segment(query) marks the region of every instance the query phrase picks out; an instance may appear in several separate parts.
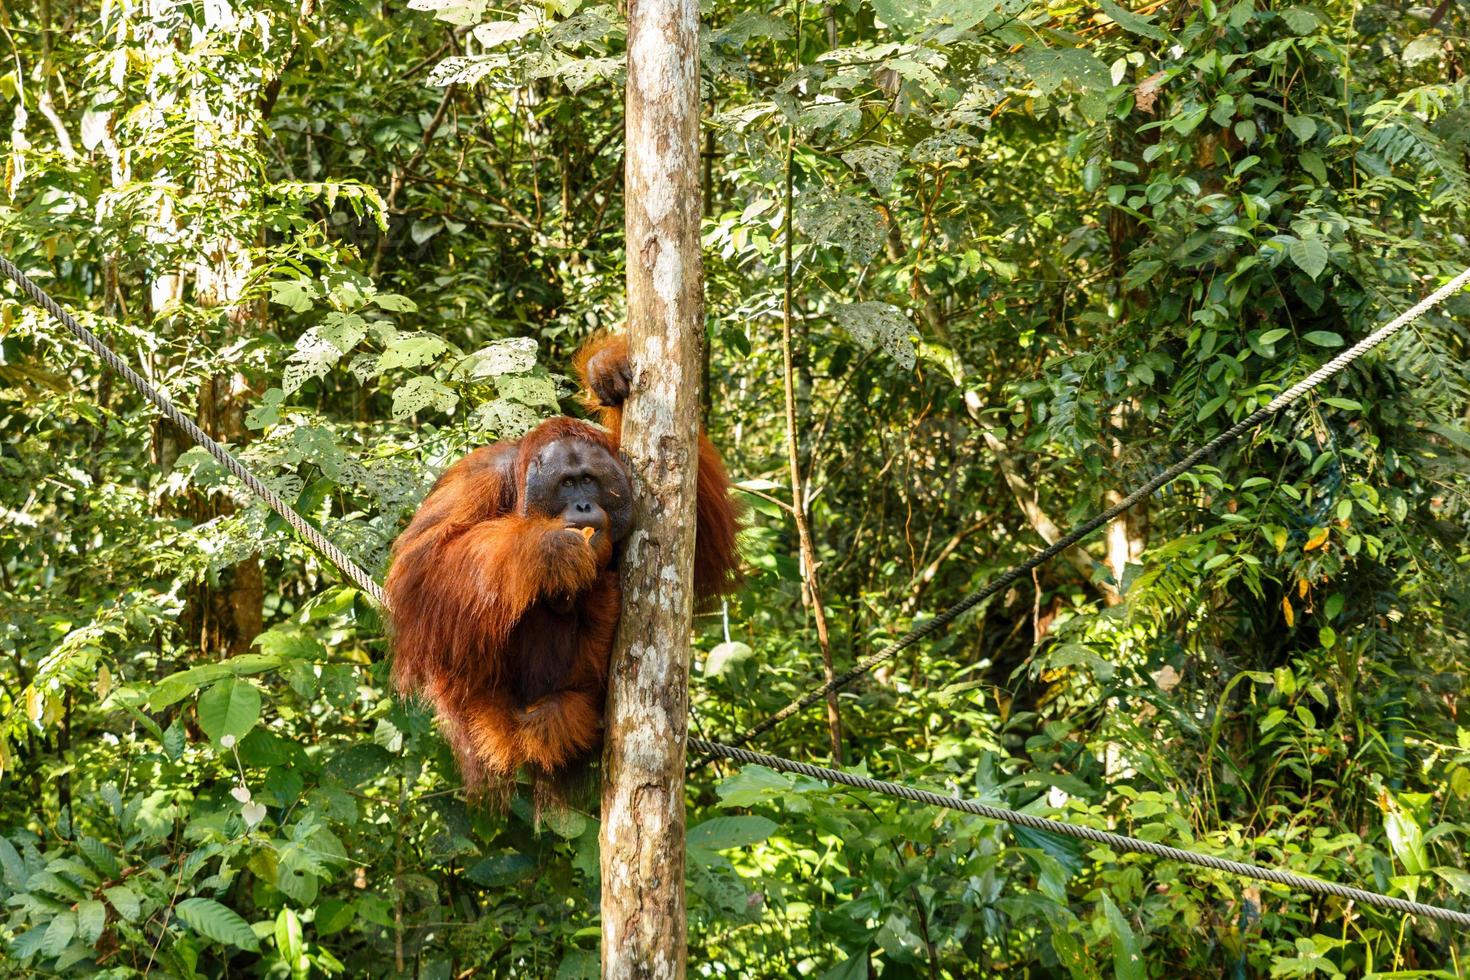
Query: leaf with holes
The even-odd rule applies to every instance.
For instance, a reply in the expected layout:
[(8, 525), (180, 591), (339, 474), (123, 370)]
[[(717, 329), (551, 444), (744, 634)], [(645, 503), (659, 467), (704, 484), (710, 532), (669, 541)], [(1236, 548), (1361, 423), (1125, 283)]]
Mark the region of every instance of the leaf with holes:
[(454, 373), (456, 378), (474, 379), (527, 372), (535, 367), (538, 342), (533, 338), (525, 337), (498, 340), (466, 356), (456, 367)]
[(310, 309), (319, 293), (316, 283), (309, 280), (284, 280), (269, 283), (270, 297), (272, 302), (285, 306), (294, 312), (300, 313)]
[(377, 371), (381, 373), (394, 368), (415, 368), (427, 365), (449, 349), (448, 345), (442, 340), (431, 335), (419, 333), (402, 334), (393, 340), (377, 361)]
[(842, 249), (854, 262), (865, 265), (876, 255), (882, 241), (882, 227), (879, 213), (872, 203), (849, 195), (824, 191), (803, 195), (798, 202), (795, 219), (798, 229), (815, 243), (821, 245), (832, 245)]
[(838, 324), (865, 348), (872, 349), (878, 346), (904, 368), (912, 369), (917, 361), (913, 338), (917, 329), (899, 308), (891, 304), (875, 302), (862, 302), (838, 305), (833, 311)]
[(1070, 82), (1084, 90), (1099, 90), (1108, 88), (1112, 77), (1104, 64), (1091, 52), (1077, 48), (1034, 48), (1021, 54), (1018, 60), (1022, 70), (1031, 77), (1041, 94), (1050, 94)]
[(902, 161), (902, 154), (897, 150), (887, 146), (877, 145), (858, 146), (842, 154), (841, 159), (855, 170), (860, 171), (880, 194), (886, 195), (891, 189)]
[(394, 390), (392, 413), (396, 419), (402, 420), (431, 407), (446, 414), (452, 413), (457, 405), (458, 395), (432, 377), (421, 376), (411, 379)]
[(428, 76), (427, 85), (435, 87), (445, 87), (456, 84), (469, 85), (474, 84), (498, 69), (503, 69), (509, 66), (509, 57), (501, 53), (487, 55), (473, 56), (452, 56), (438, 63)]
[(407, 5), (410, 10), (421, 11), (432, 11), (437, 19), (456, 26), (465, 27), (480, 22), (488, 6), (488, 0), (409, 0)]

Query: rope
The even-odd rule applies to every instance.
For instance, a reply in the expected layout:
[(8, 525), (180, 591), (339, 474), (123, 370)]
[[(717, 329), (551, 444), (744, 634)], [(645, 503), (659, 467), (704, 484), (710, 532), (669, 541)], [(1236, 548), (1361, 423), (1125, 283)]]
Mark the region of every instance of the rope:
[[(1353, 345), (1260, 408), (1142, 485), (1114, 506), (1079, 525), (1058, 540), (899, 638), (893, 643), (787, 705), (758, 724), (730, 740), (736, 747), (750, 742), (788, 718), (847, 685), (916, 642), (940, 630), (983, 601), (995, 595), (1052, 558), (1075, 545), (1253, 427), (1275, 415), (1413, 322), (1470, 282), (1470, 267), (1402, 314)], [(693, 762), (691, 768), (699, 768), (713, 759), (708, 755)]]
[(1297, 890), (1332, 896), (1463, 926), (1470, 926), (1470, 914), (1386, 895), (1266, 867), (1234, 861), (977, 802), (786, 759), (692, 737), (689, 745), (714, 757), (721, 757), (744, 764), (752, 764), (936, 807), (945, 808), (1036, 830), (1090, 841), (1120, 852), (1137, 853), (1225, 872), (1237, 876), (1275, 883)]
[(179, 409), (168, 396), (136, 372), (87, 328), (83, 326), (8, 259), (0, 255), (0, 271), (10, 278), (35, 302), (59, 321), (109, 366), (158, 408), (160, 412), (209, 453), (298, 532), (308, 543), (344, 573), (364, 592), (386, 609), (386, 598), (382, 589), (372, 577), (251, 472), (231, 453), (205, 432)]
[[(1264, 867), (1237, 862), (918, 789), (789, 760), (698, 738), (690, 738), (687, 743), (709, 759), (720, 757), (904, 799), (931, 806), (946, 808), (1032, 829), (1092, 841), (1122, 852), (1140, 853), (1321, 894), (1325, 894), (1470, 927), (1470, 914), (1397, 898)], [(385, 593), (371, 576), (244, 467), (239, 460), (182, 413), (165, 394), (135, 372), (103, 342), (74, 319), (10, 261), (0, 255), (0, 270), (52, 315), (265, 502), (384, 609), (388, 608)], [(1384, 327), (1273, 401), (1263, 412), (1285, 406), (1367, 350), (1382, 342), (1392, 331)], [(1470, 279), (1469, 268), (1454, 281), (1404, 315), (1404, 323), (1416, 317)], [(1192, 456), (1187, 463), (1227, 440), (1252, 420), (1248, 419)], [(1134, 493), (1138, 499), (1166, 480), (1160, 479)], [(1058, 541), (1035, 564), (1067, 546)], [(1126, 508), (1125, 504), (1094, 520), (1100, 523)], [(1080, 538), (1088, 532), (1079, 529), (1072, 534)], [(928, 632), (915, 631), (912, 642)]]

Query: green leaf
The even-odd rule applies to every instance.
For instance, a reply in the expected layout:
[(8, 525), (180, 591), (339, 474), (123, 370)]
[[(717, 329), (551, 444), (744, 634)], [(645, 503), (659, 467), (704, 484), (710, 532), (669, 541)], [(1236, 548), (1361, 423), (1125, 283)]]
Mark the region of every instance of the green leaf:
[(279, 953), (289, 966), (294, 967), (304, 956), (303, 928), (299, 917), (289, 908), (282, 908), (277, 916), (274, 929), (274, 937)]
[(754, 651), (749, 645), (739, 641), (731, 641), (718, 644), (710, 651), (704, 662), (703, 672), (706, 676), (715, 677), (726, 673), (732, 666), (750, 658)]
[(219, 663), (208, 664), (182, 671), (165, 678), (153, 687), (148, 699), (149, 708), (156, 711), (183, 699), (195, 691), (224, 677), (235, 677), (261, 673), (278, 667), (282, 662), (279, 656), (263, 654), (242, 654)]
[(486, 887), (500, 888), (524, 879), (536, 870), (536, 862), (527, 855), (519, 853), (491, 855), (481, 860), (467, 870), (466, 875), (473, 881)]
[(1105, 914), (1113, 940), (1113, 959), (1115, 975), (1120, 980), (1145, 980), (1147, 975), (1139, 941), (1126, 919), (1116, 907), (1106, 892), (1101, 892), (1101, 898)]
[(1427, 872), (1429, 868), (1422, 829), (1410, 811), (1396, 799), (1388, 795), (1384, 802), (1384, 828), (1394, 854), (1408, 873), (1417, 875)]
[(356, 909), (352, 903), (336, 899), (326, 899), (317, 908), (314, 924), (317, 936), (329, 936), (346, 928), (356, 918)]
[(77, 905), (78, 938), (89, 946), (95, 944), (100, 937), (105, 927), (106, 915), (106, 909), (102, 902), (94, 899), (89, 899), (81, 902)]
[(869, 976), (869, 951), (865, 949), (850, 956), (845, 960), (837, 964), (823, 974), (820, 980), (866, 980)]
[(724, 806), (746, 807), (765, 800), (779, 798), (793, 791), (794, 785), (790, 778), (765, 767), (752, 765), (743, 767), (740, 771), (722, 782), (717, 791)]
[(1329, 184), (1326, 168), (1320, 156), (1315, 152), (1308, 150), (1299, 154), (1298, 160), (1302, 167), (1320, 183), (1324, 185)]
[(199, 934), (215, 941), (250, 951), (258, 951), (258, 941), (249, 924), (236, 912), (213, 900), (195, 897), (180, 902), (175, 908), (177, 916)]
[(589, 825), (589, 819), (583, 814), (570, 808), (564, 809), (552, 808), (541, 816), (545, 824), (556, 834), (565, 839), (576, 839), (586, 832)]
[(1288, 249), (1288, 255), (1297, 266), (1315, 280), (1325, 268), (1329, 257), (1328, 248), (1319, 239), (1299, 239), (1292, 242)]
[(430, 407), (446, 414), (452, 413), (458, 404), (458, 395), (433, 377), (425, 375), (413, 378), (394, 390), (392, 413), (395, 418), (402, 420)]
[(415, 303), (407, 297), (395, 293), (381, 292), (374, 294), (371, 298), (371, 302), (383, 310), (397, 312), (414, 312), (418, 310)]
[(1027, 50), (1019, 56), (1020, 67), (1031, 77), (1042, 94), (1050, 94), (1069, 82), (1084, 90), (1103, 90), (1110, 86), (1111, 78), (1106, 66), (1091, 52), (1076, 48), (1062, 48), (1052, 49), (1039, 47)]
[(778, 827), (772, 820), (758, 816), (721, 816), (706, 820), (688, 830), (686, 839), (689, 847), (715, 851), (746, 846), (765, 840)]
[(440, 339), (431, 335), (421, 334), (404, 334), (393, 340), (378, 360), (376, 367), (379, 373), (396, 368), (415, 368), (427, 365), (449, 349), (448, 345)]
[(1433, 869), (1434, 873), (1450, 885), (1459, 895), (1470, 895), (1470, 874), (1463, 870), (1450, 866), (1441, 866)]
[(1138, 35), (1162, 42), (1170, 41), (1169, 35), (1151, 22), (1151, 18), (1126, 10), (1110, 0), (1100, 0), (1102, 12), (1125, 30)]
[(1317, 134), (1317, 123), (1308, 116), (1299, 116), (1287, 113), (1285, 117), (1286, 126), (1303, 142), (1310, 140)]
[(1317, 346), (1328, 347), (1339, 347), (1344, 346), (1345, 342), (1343, 338), (1335, 332), (1318, 330), (1309, 332), (1303, 335), (1302, 339)]
[(1323, 398), (1322, 401), (1330, 406), (1349, 411), (1358, 411), (1362, 410), (1362, 404), (1355, 400), (1332, 396)]
[(77, 931), (77, 919), (74, 913), (67, 911), (55, 916), (48, 926), (40, 945), (40, 953), (47, 957), (58, 957), (69, 946)]
[(1272, 344), (1280, 340), (1289, 334), (1289, 329), (1285, 328), (1275, 328), (1265, 332), (1260, 335), (1259, 340), (1262, 344)]
[(22, 892), (26, 890), (26, 882), (29, 876), (26, 870), (24, 862), (19, 853), (7, 838), (0, 836), (0, 869), (3, 869), (3, 879), (6, 886), (13, 892)]
[(130, 888), (126, 886), (116, 886), (103, 889), (103, 894), (122, 919), (133, 922), (137, 920), (141, 912), (141, 903), (136, 893)]
[(317, 285), (309, 280), (283, 280), (269, 283), (271, 301), (287, 307), (294, 312), (300, 313), (310, 310), (318, 293)]
[(1292, 32), (1298, 35), (1304, 35), (1316, 29), (1320, 23), (1319, 19), (1313, 11), (1304, 7), (1294, 7), (1280, 11), (1280, 16)]
[(198, 703), (199, 726), (217, 743), (225, 736), (232, 736), (238, 741), (255, 725), (259, 717), (261, 706), (261, 696), (259, 690), (249, 681), (227, 678), (218, 682), (200, 697)]
[(555, 975), (555, 980), (596, 980), (600, 975), (600, 961), (597, 953), (573, 948), (560, 962)]
[(902, 310), (891, 304), (875, 302), (837, 304), (832, 312), (839, 325), (854, 337), (856, 341), (868, 350), (879, 346), (904, 369), (912, 369), (917, 361), (913, 338), (918, 331)]

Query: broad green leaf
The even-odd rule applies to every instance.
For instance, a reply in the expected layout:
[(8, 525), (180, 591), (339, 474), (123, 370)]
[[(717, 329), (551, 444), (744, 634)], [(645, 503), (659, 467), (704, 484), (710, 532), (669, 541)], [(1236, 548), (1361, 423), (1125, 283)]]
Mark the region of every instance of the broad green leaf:
[(1119, 980), (1145, 980), (1147, 973), (1138, 938), (1125, 918), (1105, 891), (1100, 896), (1113, 941), (1112, 948), (1115, 977)]
[(403, 334), (394, 339), (378, 360), (376, 366), (378, 373), (397, 368), (416, 368), (429, 364), (449, 349), (445, 342), (434, 336), (423, 334)]
[(269, 283), (271, 301), (284, 306), (297, 313), (305, 312), (311, 308), (315, 299), (320, 294), (315, 282), (308, 280), (284, 280)]
[(356, 915), (355, 906), (351, 903), (336, 899), (326, 899), (317, 908), (314, 924), (317, 936), (328, 936), (340, 931), (350, 925)]
[(7, 838), (0, 836), (0, 869), (3, 869), (3, 880), (6, 886), (13, 892), (21, 892), (25, 890), (28, 877), (24, 862), (19, 853)]
[(1109, 0), (1099, 0), (1103, 13), (1124, 29), (1132, 33), (1165, 43), (1170, 40), (1169, 35), (1153, 23), (1150, 17), (1134, 13)]
[(866, 980), (869, 976), (869, 955), (866, 949), (838, 963), (822, 975), (821, 980)]
[(1288, 255), (1297, 266), (1315, 280), (1324, 270), (1328, 262), (1329, 254), (1327, 247), (1318, 239), (1299, 239), (1292, 242), (1288, 248)]
[(155, 685), (149, 694), (148, 703), (151, 709), (157, 711), (186, 697), (197, 690), (225, 677), (236, 677), (262, 673), (280, 666), (282, 661), (279, 656), (263, 654), (242, 654), (224, 661), (193, 668), (171, 675)]
[(106, 909), (102, 902), (94, 899), (88, 899), (79, 903), (76, 910), (77, 920), (77, 938), (89, 946), (95, 944), (100, 937), (105, 927)]
[(768, 768), (753, 765), (743, 767), (740, 771), (721, 782), (717, 790), (724, 806), (746, 807), (765, 800), (778, 798), (793, 791), (794, 784), (791, 778)]
[(599, 956), (594, 952), (574, 948), (566, 954), (561, 961), (555, 974), (555, 980), (596, 980), (601, 976)]
[(724, 674), (734, 665), (752, 657), (754, 650), (748, 645), (739, 641), (718, 643), (709, 653), (704, 662), (703, 672), (707, 676), (715, 677)]
[(274, 937), (278, 952), (293, 973), (297, 972), (297, 965), (304, 957), (303, 927), (299, 918), (290, 908), (282, 908), (277, 916), (274, 929)]
[(772, 820), (758, 816), (719, 816), (704, 821), (688, 829), (686, 840), (689, 847), (715, 851), (746, 846), (765, 840), (778, 827)]
[(261, 708), (261, 696), (259, 690), (249, 681), (227, 678), (220, 681), (200, 696), (198, 703), (199, 725), (216, 743), (226, 736), (232, 736), (238, 741), (257, 723)]
[(178, 903), (175, 909), (177, 916), (199, 934), (216, 941), (250, 951), (258, 950), (258, 941), (251, 927), (238, 913), (214, 900), (194, 897)]
[(1325, 185), (1329, 182), (1326, 168), (1320, 156), (1315, 152), (1308, 150), (1300, 153), (1298, 159), (1303, 169), (1313, 176), (1318, 182)]
[(1304, 143), (1313, 138), (1317, 131), (1317, 124), (1311, 117), (1301, 116), (1286, 113), (1285, 120), (1287, 127)]
[(47, 927), (40, 945), (40, 953), (44, 956), (52, 957), (59, 956), (70, 944), (77, 932), (77, 918), (73, 912), (67, 911), (55, 916)]
[(1380, 798), (1384, 813), (1384, 829), (1394, 855), (1408, 873), (1416, 875), (1427, 873), (1429, 866), (1422, 830), (1418, 822), (1407, 808), (1391, 796), (1387, 795)]
[(126, 886), (114, 886), (103, 889), (103, 894), (122, 919), (133, 922), (137, 920), (141, 912), (141, 903), (136, 893), (130, 888)]
[(1339, 347), (1344, 346), (1345, 342), (1341, 335), (1334, 332), (1318, 330), (1305, 333), (1301, 339), (1321, 347)]

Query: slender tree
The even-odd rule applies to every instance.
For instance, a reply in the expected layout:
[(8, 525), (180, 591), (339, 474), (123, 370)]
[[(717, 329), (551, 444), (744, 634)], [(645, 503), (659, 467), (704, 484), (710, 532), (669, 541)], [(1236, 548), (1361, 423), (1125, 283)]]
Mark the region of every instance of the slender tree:
[(630, 4), (626, 106), (626, 234), (629, 335), (635, 382), (623, 421), (622, 447), (635, 478), (638, 506), (635, 528), (625, 549), (623, 570), (624, 608), (611, 666), (601, 827), (603, 967), (604, 978), (675, 978), (684, 976), (686, 932), (684, 880), (685, 822), (683, 778), (688, 697), (697, 450), (703, 329), (698, 82), (698, 6), (694, 0), (635, 0)]

